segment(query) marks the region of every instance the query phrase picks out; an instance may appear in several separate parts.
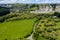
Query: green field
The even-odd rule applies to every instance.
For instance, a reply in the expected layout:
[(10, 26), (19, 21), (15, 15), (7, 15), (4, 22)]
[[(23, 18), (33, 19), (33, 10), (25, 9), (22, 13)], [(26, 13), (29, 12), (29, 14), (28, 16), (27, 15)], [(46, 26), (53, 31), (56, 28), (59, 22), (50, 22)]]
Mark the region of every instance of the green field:
[(29, 19), (27, 20), (26, 18), (25, 20), (13, 21), (6, 22), (2, 23), (0, 23), (0, 40), (6, 40), (4, 39), (12, 40), (16, 40), (20, 38), (25, 38), (23, 37), (31, 33), (32, 31), (32, 26), (34, 22), (34, 19)]

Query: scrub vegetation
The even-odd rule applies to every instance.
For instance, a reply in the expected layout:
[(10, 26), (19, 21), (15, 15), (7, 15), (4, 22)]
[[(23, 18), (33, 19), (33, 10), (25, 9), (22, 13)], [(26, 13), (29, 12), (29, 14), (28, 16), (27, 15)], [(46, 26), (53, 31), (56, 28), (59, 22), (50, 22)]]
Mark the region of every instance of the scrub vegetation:
[[(34, 25), (37, 25), (35, 26), (35, 31), (33, 36), (34, 40), (40, 40), (41, 39), (41, 40), (60, 40), (60, 38), (59, 37), (60, 35), (59, 34), (60, 34), (60, 27), (59, 26), (60, 26), (60, 18), (58, 16), (55, 15), (56, 13), (54, 15), (47, 15), (47, 14), (40, 15), (38, 19), (37, 22), (36, 22), (37, 24)], [(57, 15), (59, 14), (57, 13)], [(55, 16), (54, 15), (55, 15)]]

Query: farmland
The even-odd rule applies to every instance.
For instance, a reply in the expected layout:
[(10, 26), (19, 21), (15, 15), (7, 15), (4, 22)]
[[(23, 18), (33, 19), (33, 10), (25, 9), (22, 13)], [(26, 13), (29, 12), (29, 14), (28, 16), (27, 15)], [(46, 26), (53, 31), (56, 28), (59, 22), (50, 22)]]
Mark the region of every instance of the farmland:
[(16, 40), (21, 38), (25, 38), (23, 37), (31, 33), (32, 32), (32, 28), (34, 27), (32, 27), (34, 20), (35, 19), (30, 19), (26, 20), (28, 19), (24, 20), (14, 21), (12, 23), (12, 21), (1, 23), (0, 24), (0, 40), (6, 40), (4, 39), (11, 40)]

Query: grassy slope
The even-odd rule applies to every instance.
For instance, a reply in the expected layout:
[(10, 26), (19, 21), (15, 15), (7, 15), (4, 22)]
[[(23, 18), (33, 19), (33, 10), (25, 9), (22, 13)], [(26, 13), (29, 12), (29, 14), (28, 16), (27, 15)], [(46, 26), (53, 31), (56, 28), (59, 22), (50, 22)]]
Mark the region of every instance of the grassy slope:
[(40, 36), (39, 36), (38, 40), (48, 40), (44, 38)]
[[(59, 36), (58, 36), (57, 40), (60, 40), (60, 30), (58, 30), (58, 32)], [(60, 28), (60, 22), (58, 22), (56, 28)]]
[[(44, 38), (40, 36), (42, 35), (40, 34), (37, 40), (49, 40)], [(40, 21), (38, 25), (41, 24), (43, 26), (39, 28), (43, 29), (45, 27), (43, 22), (42, 24), (40, 19)], [(58, 34), (58, 36), (57, 40), (60, 40), (60, 30), (57, 30)], [(56, 25), (52, 27), (60, 28), (60, 22), (58, 22), (57, 25)], [(52, 23), (54, 21), (51, 21), (48, 23)], [(43, 20), (47, 21), (47, 19), (45, 19)]]
[(28, 34), (30, 34), (31, 30), (32, 32), (32, 27), (34, 20), (35, 19), (31, 19), (27, 20), (22, 20), (10, 22), (0, 23), (0, 40), (4, 40), (6, 38), (9, 40), (13, 40), (17, 38), (21, 38), (20, 37), (22, 38)]
[[(57, 31), (59, 35), (58, 34), (57, 40), (60, 40), (60, 30)], [(57, 28), (60, 28), (60, 23), (59, 21), (55, 27)], [(41, 39), (42, 40), (48, 40), (46, 39), (45, 39), (39, 36), (39, 39), (37, 40)], [(43, 25), (43, 24), (42, 23), (42, 25)]]

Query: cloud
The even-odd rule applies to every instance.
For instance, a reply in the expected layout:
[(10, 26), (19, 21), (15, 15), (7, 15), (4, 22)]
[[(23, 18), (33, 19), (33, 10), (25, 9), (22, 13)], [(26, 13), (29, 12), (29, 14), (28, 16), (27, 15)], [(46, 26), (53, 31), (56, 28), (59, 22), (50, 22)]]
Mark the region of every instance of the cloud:
[(2, 0), (1, 2), (0, 0), (0, 4), (2, 3), (6, 3), (4, 4), (9, 3), (60, 3), (60, 0)]
[(46, 0), (45, 3), (60, 3), (60, 0)]
[(16, 2), (23, 3), (60, 3), (60, 0), (20, 0)]
[(12, 3), (16, 3), (16, 0), (3, 0), (5, 1), (0, 1), (0, 4), (5, 4)]

